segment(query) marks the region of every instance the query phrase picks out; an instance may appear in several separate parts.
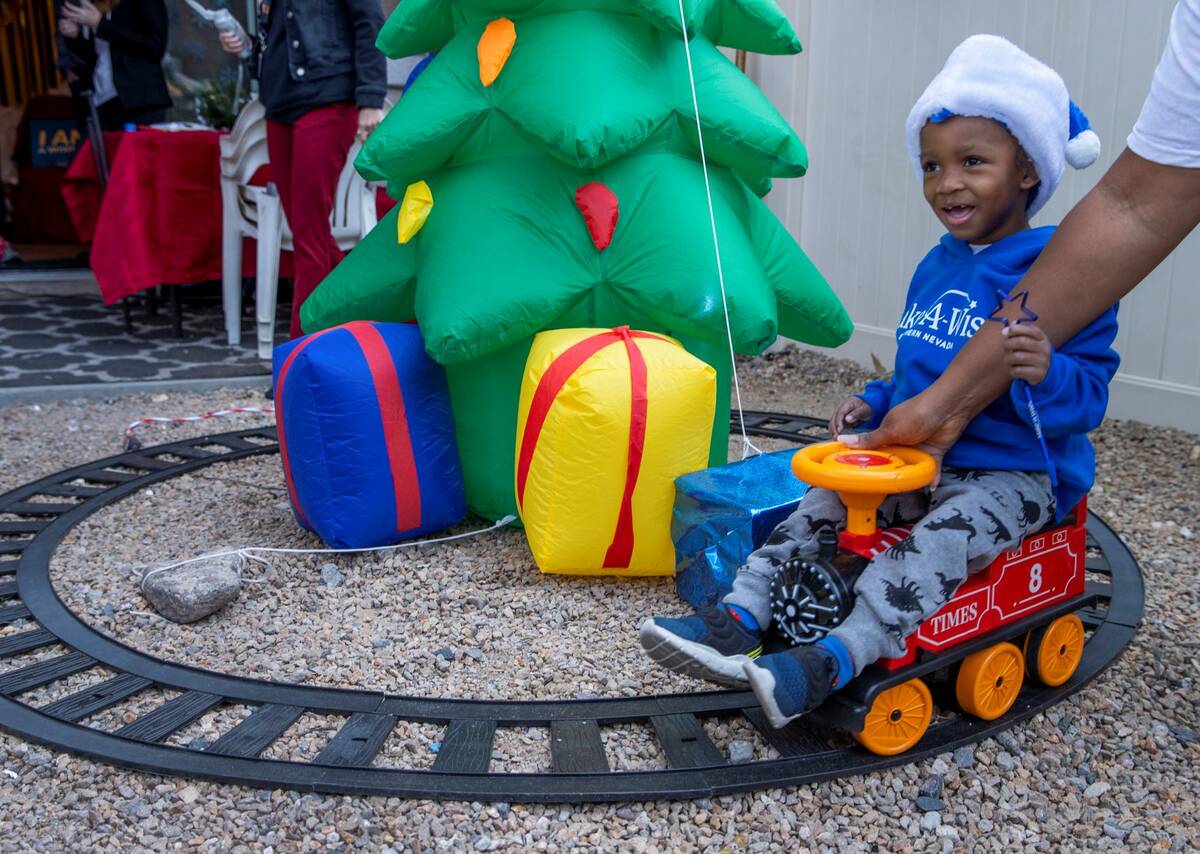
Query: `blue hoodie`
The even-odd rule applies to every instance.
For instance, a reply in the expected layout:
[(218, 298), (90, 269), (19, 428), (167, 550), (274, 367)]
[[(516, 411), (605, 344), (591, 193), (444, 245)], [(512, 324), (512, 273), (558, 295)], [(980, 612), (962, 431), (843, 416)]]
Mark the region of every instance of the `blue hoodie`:
[[(1034, 387), (1017, 380), (1010, 390), (975, 417), (945, 457), (945, 465), (970, 469), (1046, 471), (1047, 466), (1031, 422), (1023, 389), (1030, 387), (1058, 479), (1056, 494), (1057, 518), (1062, 519), (1089, 490), (1094, 481), (1095, 453), (1086, 434), (1101, 423), (1108, 403), (1108, 385), (1120, 362), (1111, 345), (1118, 331), (1114, 306), (1053, 353), (1046, 378)], [(873, 410), (868, 429), (876, 427), (890, 408), (921, 393), (940, 376), (963, 345), (998, 307), (997, 289), (1010, 294), (1054, 233), (1053, 225), (1015, 233), (975, 253), (966, 243), (946, 234), (917, 267), (908, 290), (904, 312), (896, 332), (898, 348), (893, 379), (870, 383), (860, 396)]]

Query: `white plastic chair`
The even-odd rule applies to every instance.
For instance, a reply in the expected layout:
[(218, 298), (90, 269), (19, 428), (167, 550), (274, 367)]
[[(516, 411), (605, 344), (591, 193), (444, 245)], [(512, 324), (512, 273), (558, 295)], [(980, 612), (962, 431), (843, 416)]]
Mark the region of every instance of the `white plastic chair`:
[[(254, 99), (240, 113), (231, 132), (221, 139), (221, 185), (223, 209), (222, 252), (223, 307), (229, 345), (239, 345), (241, 340), (241, 279), (242, 237), (256, 238), (256, 323), (258, 356), (270, 360), (273, 350), (280, 251), (293, 249), (292, 235), (274, 185), (256, 187), (248, 184), (258, 169), (268, 163), (265, 111), (260, 101)], [(353, 162), (362, 145), (356, 141), (351, 147), (338, 180), (331, 219), (333, 237), (342, 251), (352, 249), (377, 223), (375, 189), (354, 171)]]

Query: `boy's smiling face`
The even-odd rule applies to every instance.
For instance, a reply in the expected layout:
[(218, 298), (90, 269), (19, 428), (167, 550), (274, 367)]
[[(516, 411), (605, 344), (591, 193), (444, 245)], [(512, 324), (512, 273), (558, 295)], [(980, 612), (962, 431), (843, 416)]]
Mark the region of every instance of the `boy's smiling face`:
[(934, 213), (953, 236), (968, 243), (989, 244), (1029, 227), (1026, 209), (1029, 194), (1038, 182), (1035, 171), (1013, 137), (1001, 124), (988, 118), (956, 116), (939, 123), (927, 122), (920, 135), (924, 194)]

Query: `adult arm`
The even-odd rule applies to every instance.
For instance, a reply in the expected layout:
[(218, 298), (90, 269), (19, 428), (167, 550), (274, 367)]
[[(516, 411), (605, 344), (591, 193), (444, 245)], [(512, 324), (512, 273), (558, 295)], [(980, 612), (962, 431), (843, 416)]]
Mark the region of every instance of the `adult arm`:
[[(103, 17), (96, 28), (97, 37), (106, 39), (113, 48), (129, 55), (156, 62), (161, 60), (167, 51), (169, 20), (164, 0), (141, 0), (135, 13), (118, 16), (118, 20)], [(133, 26), (135, 19), (138, 26)]]
[(354, 41), (354, 61), (357, 80), (355, 94), (356, 106), (361, 109), (377, 109), (382, 108), (386, 93), (386, 59), (375, 43), (383, 23), (382, 7), (378, 0), (344, 0), (350, 18)]
[[(77, 24), (62, 16), (62, 0), (56, 0), (55, 7), (55, 12), (58, 23), (55, 32), (57, 48), (57, 66), (65, 75), (71, 73), (82, 76), (86, 69), (88, 64), (82, 57), (80, 53), (84, 40)], [(64, 31), (64, 23), (73, 29), (74, 35), (68, 36)]]
[[(1092, 191), (1070, 212), (1020, 285), (1029, 291), (1028, 305), (1039, 315), (1039, 324), (1055, 345), (1060, 346), (1140, 283), (1200, 222), (1200, 169), (1165, 165), (1147, 160), (1126, 148)], [(890, 410), (877, 430), (845, 438), (850, 445), (867, 448), (891, 443), (926, 446), (939, 459), (953, 445), (972, 418), (1008, 389), (1011, 380), (1005, 367), (1000, 325), (986, 323), (952, 362), (942, 377), (924, 392)]]

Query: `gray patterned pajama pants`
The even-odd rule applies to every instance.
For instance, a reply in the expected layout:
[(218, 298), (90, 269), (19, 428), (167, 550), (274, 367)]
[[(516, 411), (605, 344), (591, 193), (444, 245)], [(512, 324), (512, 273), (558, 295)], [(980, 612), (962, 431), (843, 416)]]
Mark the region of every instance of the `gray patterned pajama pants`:
[[(1054, 496), (1047, 474), (1039, 472), (945, 469), (937, 489), (888, 496), (878, 510), (880, 527), (914, 524), (910, 537), (871, 560), (855, 584), (854, 608), (844, 622), (830, 633), (846, 646), (854, 661), (856, 675), (879, 658), (903, 655), (907, 636), (949, 600), (968, 574), (986, 567), (999, 554), (1017, 544), (1024, 535), (1041, 528), (1054, 519)], [(796, 510), (773, 531), (762, 547), (754, 551), (738, 571), (732, 589), (723, 601), (747, 609), (764, 628), (771, 621), (770, 584), (780, 565), (794, 556), (809, 557), (818, 554), (820, 533), (825, 529), (842, 530), (846, 520), (845, 508), (834, 492), (813, 487), (805, 494)]]

